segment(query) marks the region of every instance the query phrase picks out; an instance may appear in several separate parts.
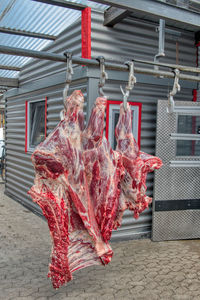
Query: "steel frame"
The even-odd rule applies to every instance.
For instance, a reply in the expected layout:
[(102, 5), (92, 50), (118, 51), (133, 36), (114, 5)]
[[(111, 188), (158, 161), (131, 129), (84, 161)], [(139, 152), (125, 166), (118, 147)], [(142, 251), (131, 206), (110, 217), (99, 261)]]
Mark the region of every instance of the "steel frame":
[(118, 23), (131, 14), (131, 12), (127, 10), (114, 7), (110, 7), (109, 9), (105, 11), (104, 16), (104, 26), (109, 26), (111, 27)]
[[(52, 53), (41, 51), (30, 50), (12, 47), (4, 46), (0, 45), (0, 53), (20, 56), (37, 58), (42, 59), (55, 61), (66, 62), (66, 59), (64, 55)], [(135, 73), (145, 74), (150, 75), (157, 76), (161, 76), (167, 78), (174, 78), (174, 72), (166, 71), (155, 70), (151, 69), (135, 67), (134, 69)], [(175, 69), (176, 68), (183, 71), (194, 72), (200, 73), (200, 68), (191, 68), (186, 66), (182, 66), (169, 64), (162, 64), (158, 63), (139, 60), (135, 60), (135, 62), (143, 63), (147, 64), (156, 65), (161, 65), (164, 67)], [(96, 67), (94, 66), (99, 66), (99, 62), (95, 58), (90, 59), (86, 59), (76, 56), (72, 56), (73, 63), (82, 65), (91, 66)], [(124, 71), (128, 71), (129, 67), (125, 64), (108, 62), (106, 64), (106, 68), (112, 70)], [(200, 76), (197, 76), (185, 74), (180, 74), (179, 78), (183, 80), (187, 80), (200, 82)]]
[(52, 40), (54, 41), (57, 37), (52, 35), (45, 34), (33, 32), (23, 30), (7, 28), (5, 27), (0, 27), (0, 32), (3, 33), (17, 35), (30, 37), (43, 39)]
[(0, 86), (13, 87), (17, 87), (19, 86), (19, 82), (18, 79), (14, 78), (12, 78), (0, 77)]
[[(180, 7), (163, 2), (144, 0), (122, 0), (124, 1), (118, 0), (89, 0), (94, 1), (103, 4), (108, 5), (122, 9), (132, 12), (135, 17), (158, 22), (160, 19), (164, 19), (168, 25), (174, 25), (174, 26), (193, 31), (198, 31), (200, 27), (200, 20), (199, 13)], [(111, 16), (109, 16), (109, 23), (111, 20)], [(105, 23), (107, 22), (105, 18)]]
[(0, 69), (6, 70), (19, 71), (21, 70), (21, 68), (13, 66), (5, 65), (0, 65)]
[(69, 1), (61, 0), (31, 0), (37, 2), (41, 2), (47, 4), (58, 6), (62, 7), (67, 8), (78, 10), (82, 10), (86, 8), (88, 6), (82, 5), (84, 4), (74, 3)]

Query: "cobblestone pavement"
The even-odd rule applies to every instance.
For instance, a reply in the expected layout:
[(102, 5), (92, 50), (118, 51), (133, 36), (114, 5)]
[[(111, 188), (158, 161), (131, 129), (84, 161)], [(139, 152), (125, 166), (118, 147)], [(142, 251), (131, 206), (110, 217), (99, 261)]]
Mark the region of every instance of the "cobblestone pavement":
[(115, 254), (112, 261), (107, 267), (92, 267), (76, 272), (73, 280), (68, 285), (56, 290), (52, 288), (50, 280), (46, 278), (51, 247), (51, 243), (46, 222), (3, 194), (4, 186), (0, 184), (0, 299), (5, 300), (9, 299), (13, 300), (50, 299), (79, 299), (99, 300), (124, 299), (145, 299), (150, 300), (159, 299), (177, 299), (181, 300), (188, 299), (200, 299), (200, 240), (166, 242), (154, 243), (149, 240), (132, 241), (116, 243), (111, 243)]

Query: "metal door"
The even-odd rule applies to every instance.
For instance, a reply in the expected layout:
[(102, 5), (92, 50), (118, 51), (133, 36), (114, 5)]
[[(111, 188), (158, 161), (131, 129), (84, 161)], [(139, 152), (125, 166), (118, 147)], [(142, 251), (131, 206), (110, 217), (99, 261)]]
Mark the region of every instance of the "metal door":
[(180, 101), (176, 102), (175, 112), (171, 113), (167, 113), (167, 109), (168, 101), (158, 100), (157, 121), (156, 155), (162, 159), (164, 164), (162, 168), (155, 172), (153, 212), (153, 217), (152, 240), (155, 241), (167, 240), (186, 239), (200, 238), (200, 102), (184, 102)]

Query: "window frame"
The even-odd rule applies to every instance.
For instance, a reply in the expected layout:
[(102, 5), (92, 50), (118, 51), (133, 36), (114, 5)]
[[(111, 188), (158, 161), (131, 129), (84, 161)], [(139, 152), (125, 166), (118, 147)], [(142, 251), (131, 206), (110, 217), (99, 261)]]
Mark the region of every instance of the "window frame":
[(200, 140), (200, 134), (186, 133), (178, 133), (178, 120), (179, 116), (190, 116), (192, 117), (199, 116), (199, 114), (197, 111), (193, 110), (187, 112), (183, 112), (180, 110), (181, 111), (177, 111), (176, 118), (176, 132), (170, 134), (170, 139), (175, 140), (176, 143), (175, 148), (175, 155), (176, 159), (191, 158), (198, 159), (200, 156), (200, 155), (177, 155), (177, 141), (180, 140), (187, 140), (191, 141)]
[[(128, 101), (129, 105), (134, 106), (136, 106), (138, 110), (137, 113), (138, 113), (137, 118), (137, 142), (140, 150), (141, 140), (141, 117), (142, 107), (142, 103), (138, 102), (136, 102)], [(121, 103), (123, 103), (123, 101), (109, 100), (107, 100), (106, 118), (106, 128), (105, 135), (108, 140), (109, 140), (110, 118), (109, 119), (110, 113), (110, 109), (114, 109), (115, 107), (112, 108), (111, 105), (120, 106)], [(120, 111), (120, 108), (119, 109)]]
[(30, 111), (30, 106), (32, 103), (43, 102), (44, 102), (45, 109), (45, 113), (44, 124), (45, 132), (44, 134), (46, 139), (47, 133), (47, 97), (43, 98), (45, 99), (29, 100), (28, 99), (25, 103), (25, 152), (33, 152), (35, 148), (34, 146), (34, 148), (30, 146), (30, 131), (31, 123), (30, 125), (31, 120)]

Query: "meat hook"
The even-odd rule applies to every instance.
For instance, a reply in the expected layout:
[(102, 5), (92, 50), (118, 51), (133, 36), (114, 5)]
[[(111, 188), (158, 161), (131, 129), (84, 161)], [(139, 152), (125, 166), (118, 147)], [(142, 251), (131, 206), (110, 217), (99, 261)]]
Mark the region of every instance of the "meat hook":
[(169, 93), (168, 98), (168, 105), (167, 112), (169, 113), (173, 113), (174, 111), (174, 98), (173, 98), (176, 94), (176, 93), (180, 91), (181, 89), (179, 82), (179, 79), (180, 73), (179, 69), (176, 69), (172, 72), (174, 72), (175, 76), (173, 88), (171, 92)]
[(100, 78), (98, 86), (98, 91), (100, 96), (105, 97), (106, 97), (104, 93), (103, 88), (105, 84), (106, 79), (108, 79), (108, 75), (106, 71), (105, 70), (105, 58), (102, 56), (100, 56), (95, 60), (99, 61), (100, 65)]
[(129, 74), (128, 83), (126, 87), (125, 88), (125, 93), (122, 87), (121, 85), (120, 88), (123, 95), (123, 101), (125, 111), (127, 108), (127, 100), (130, 94), (130, 91), (133, 89), (134, 85), (136, 82), (137, 81), (135, 76), (134, 75), (134, 63), (133, 61), (129, 61), (124, 63), (127, 65), (128, 65), (129, 69)]
[(66, 78), (66, 82), (63, 92), (63, 102), (65, 110), (67, 110), (65, 103), (65, 99), (66, 99), (69, 88), (69, 86), (72, 80), (72, 74), (74, 74), (72, 66), (72, 52), (65, 52), (64, 54), (66, 57), (67, 61)]

